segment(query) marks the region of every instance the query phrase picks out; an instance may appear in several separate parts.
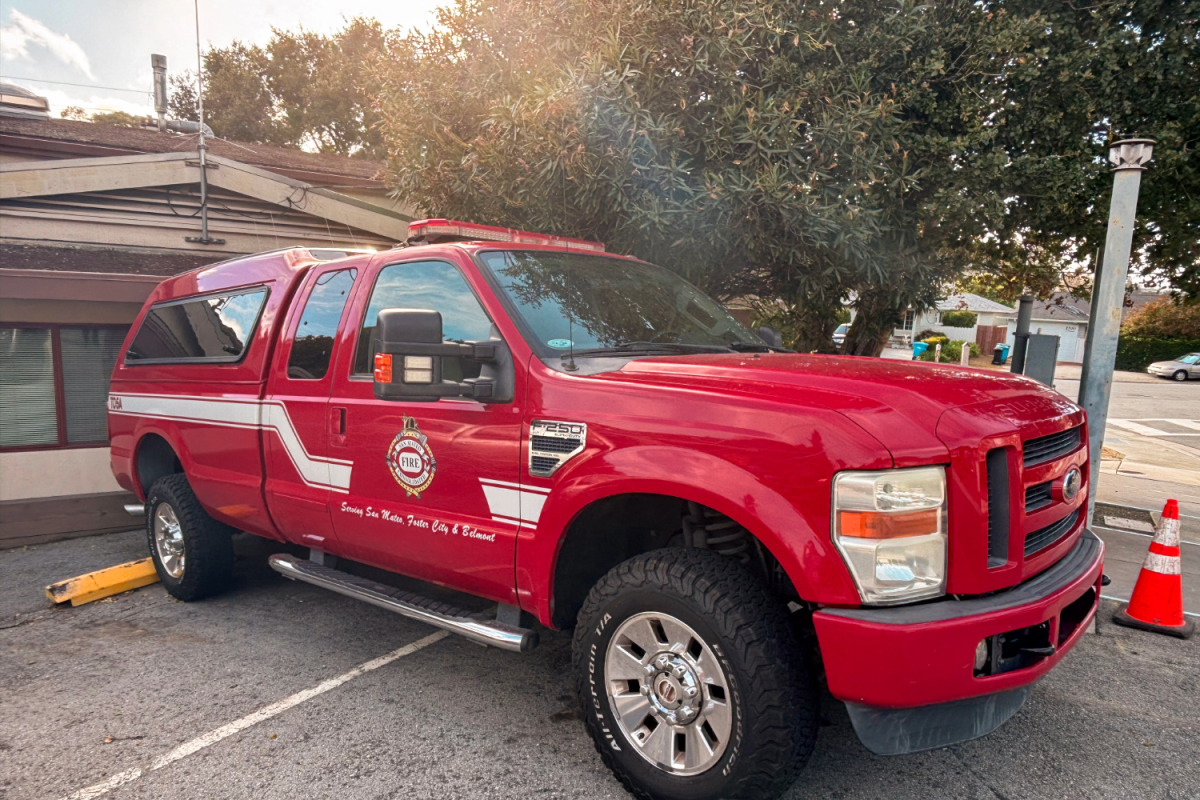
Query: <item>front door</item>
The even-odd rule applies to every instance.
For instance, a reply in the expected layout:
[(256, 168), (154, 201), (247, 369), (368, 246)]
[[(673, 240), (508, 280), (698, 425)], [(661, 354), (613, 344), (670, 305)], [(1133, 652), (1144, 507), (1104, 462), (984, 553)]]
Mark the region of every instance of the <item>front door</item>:
[(330, 433), (336, 434), (340, 419), (330, 413), (329, 400), (340, 320), (350, 300), (360, 270), (356, 268), (318, 267), (311, 271), (302, 288), (273, 365), (262, 413), (264, 452), (267, 463), (265, 491), (270, 514), (286, 539), (320, 550), (327, 550), (334, 533), (329, 509), (331, 498), (345, 493), (349, 480), (350, 462), (329, 456)]
[[(387, 308), (431, 309), (442, 313), (444, 339), (459, 341), (487, 339), (493, 332), (492, 323), (466, 273), (450, 262), (425, 260), (373, 266), (351, 312), (355, 339), (348, 338), (338, 366), (331, 403), (345, 412), (345, 439), (331, 447), (332, 456), (354, 461), (348, 494), (333, 504), (334, 529), (350, 557), (384, 568), (507, 603), (515, 603), (514, 564), (519, 508), (508, 508), (498, 497), (517, 497), (521, 412), (514, 403), (482, 403), (468, 399), (443, 399), (436, 402), (377, 401), (373, 392), (373, 329), (378, 312)], [(450, 381), (479, 375), (480, 364), (450, 357), (443, 360), (443, 377)], [(516, 397), (522, 397), (523, 379), (518, 373)]]

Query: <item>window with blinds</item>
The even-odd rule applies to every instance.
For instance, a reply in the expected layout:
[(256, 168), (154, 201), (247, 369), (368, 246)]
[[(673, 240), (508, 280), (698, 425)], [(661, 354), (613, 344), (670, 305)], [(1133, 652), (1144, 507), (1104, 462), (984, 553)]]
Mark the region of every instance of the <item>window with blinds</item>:
[(0, 354), (3, 360), (0, 379), (0, 447), (21, 447), (59, 444), (52, 336), (50, 329), (14, 328), (0, 328)]
[(107, 400), (110, 378), (126, 333), (125, 329), (111, 328), (64, 328), (60, 330), (63, 389), (67, 444), (75, 444), (107, 441)]
[(54, 325), (43, 327), (0, 327), (0, 448), (37, 449), (97, 444), (107, 443), (107, 399), (110, 377), (128, 329), (119, 327), (72, 327)]

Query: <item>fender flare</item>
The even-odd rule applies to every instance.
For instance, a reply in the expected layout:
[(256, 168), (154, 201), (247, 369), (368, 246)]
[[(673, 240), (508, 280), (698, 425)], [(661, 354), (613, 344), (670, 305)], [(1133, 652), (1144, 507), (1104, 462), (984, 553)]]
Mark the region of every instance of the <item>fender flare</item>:
[(860, 598), (829, 536), (788, 499), (743, 468), (708, 453), (682, 448), (652, 445), (607, 451), (577, 462), (568, 463), (543, 506), (535, 531), (522, 530), (517, 546), (517, 577), (522, 606), (532, 611), (546, 624), (552, 617), (550, 606), (559, 556), (571, 525), (582, 512), (598, 500), (624, 494), (661, 494), (703, 504), (733, 519), (755, 536), (778, 561), (804, 600), (833, 597), (856, 606)]

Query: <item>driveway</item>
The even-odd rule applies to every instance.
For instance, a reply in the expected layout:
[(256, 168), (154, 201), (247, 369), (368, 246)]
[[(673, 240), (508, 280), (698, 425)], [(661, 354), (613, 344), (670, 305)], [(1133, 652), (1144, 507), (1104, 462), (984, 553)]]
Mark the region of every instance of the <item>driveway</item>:
[[(0, 553), (0, 798), (297, 798), (627, 798), (599, 761), (576, 710), (567, 636), (548, 632), (532, 655), (493, 651), (318, 588), (285, 581), (265, 566), (272, 544), (246, 536), (238, 542), (237, 586), (227, 595), (191, 605), (174, 601), (157, 585), (79, 608), (50, 609), (40, 592), (46, 583), (144, 555), (143, 535), (133, 531)], [(842, 705), (826, 695), (816, 753), (788, 798), (1193, 798), (1200, 783), (1200, 647), (1188, 642), (1108, 625), (1114, 605), (1105, 604), (1098, 636), (1089, 636), (1036, 688), (1025, 708), (1003, 728), (980, 740), (932, 752), (892, 759), (871, 756), (856, 740)]]

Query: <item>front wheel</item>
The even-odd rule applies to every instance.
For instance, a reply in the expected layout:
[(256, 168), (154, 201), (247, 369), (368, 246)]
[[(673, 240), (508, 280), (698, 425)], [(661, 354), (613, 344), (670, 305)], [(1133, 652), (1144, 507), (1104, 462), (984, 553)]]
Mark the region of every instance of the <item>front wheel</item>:
[(1181, 382), (1188, 380), (1188, 375), (1187, 371), (1183, 370), (1178, 370), (1172, 376), (1173, 380)]
[(152, 558), (161, 583), (172, 596), (185, 601), (197, 600), (224, 590), (231, 580), (234, 557), (232, 542), (233, 529), (211, 518), (199, 503), (184, 474), (173, 474), (156, 480), (147, 495), (147, 532)]
[(718, 798), (773, 798), (788, 789), (811, 752), (816, 733), (816, 695), (782, 605), (770, 597), (754, 575), (742, 565), (707, 550), (666, 549), (638, 556), (615, 567), (593, 588), (580, 613), (573, 651), (586, 724), (605, 763), (636, 797), (657, 800), (714, 800)]

